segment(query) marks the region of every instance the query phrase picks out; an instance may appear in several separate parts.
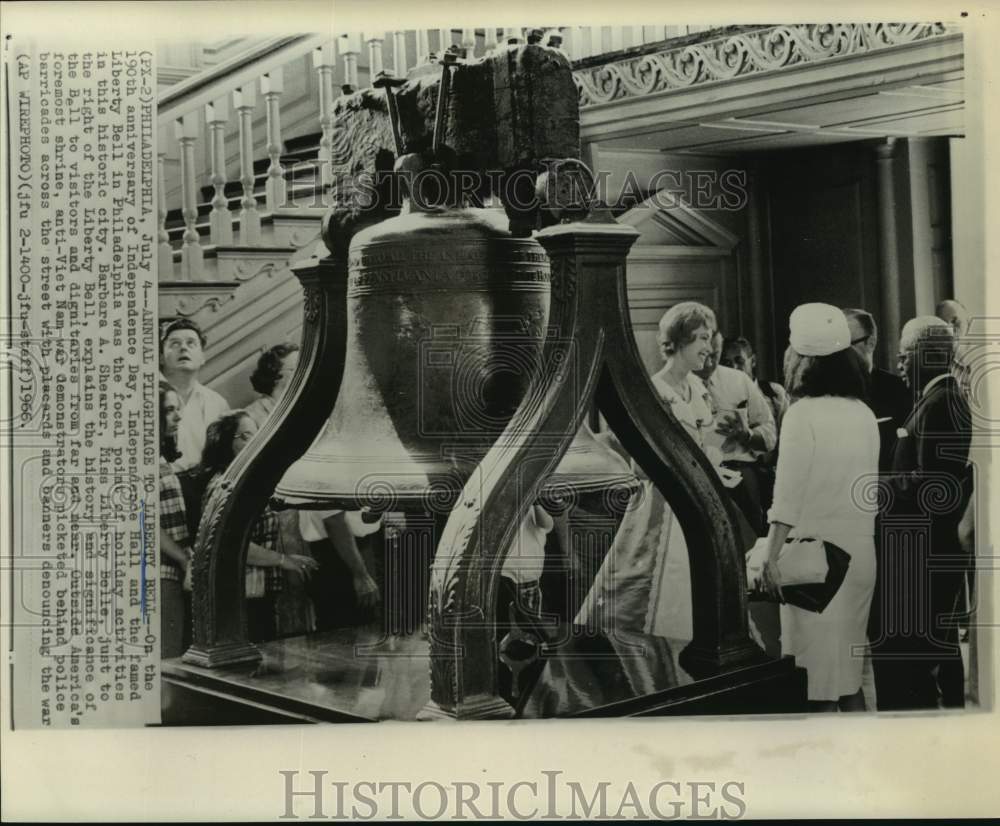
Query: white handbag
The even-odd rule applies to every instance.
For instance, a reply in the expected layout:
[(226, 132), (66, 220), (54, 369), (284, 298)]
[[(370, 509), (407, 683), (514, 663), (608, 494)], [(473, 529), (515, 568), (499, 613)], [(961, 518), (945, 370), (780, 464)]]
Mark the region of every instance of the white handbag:
[[(829, 564), (824, 541), (813, 538), (793, 539), (786, 540), (779, 554), (778, 565), (781, 586), (820, 584), (825, 582), (829, 571)], [(768, 558), (768, 539), (764, 537), (757, 541), (747, 554), (746, 560), (747, 570), (747, 587), (751, 590), (760, 578)]]

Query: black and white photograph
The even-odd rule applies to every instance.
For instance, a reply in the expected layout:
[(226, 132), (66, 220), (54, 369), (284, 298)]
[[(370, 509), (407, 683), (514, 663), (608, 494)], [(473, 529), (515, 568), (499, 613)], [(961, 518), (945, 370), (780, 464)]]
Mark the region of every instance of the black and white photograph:
[[(175, 777), (177, 762), (148, 757), (161, 742), (196, 774), (213, 773), (206, 749), (232, 749), (224, 773), (269, 743), (267, 769), (227, 786), (213, 809), (131, 789), (152, 819), (227, 818), (221, 799), (271, 801), (240, 815), (258, 818), (652, 818), (934, 813), (927, 777), (945, 802), (957, 777), (976, 789), (968, 812), (990, 814), (995, 653), (989, 479), (993, 440), (990, 385), (1000, 329), (989, 309), (990, 199), (986, 12), (948, 7), (834, 15), (706, 9), (704, 25), (648, 6), (615, 16), (611, 9), (523, 9), (515, 26), (492, 26), (490, 9), (352, 10), (233, 2), (206, 8), (206, 26), (188, 4), (149, 3), (155, 18), (175, 7), (173, 25), (136, 24), (131, 45), (102, 32), (95, 13), (73, 34), (27, 23), (50, 3), (16, 3), (4, 29), (6, 271), (3, 312), (4, 588), (6, 727), (24, 743), (136, 735), (146, 772)], [(888, 771), (854, 786), (856, 799), (809, 804), (805, 789), (830, 788), (835, 767)], [(904, 736), (920, 744), (898, 765), (874, 756)], [(955, 759), (913, 769), (929, 738)], [(114, 817), (95, 800), (61, 818)], [(390, 752), (400, 771), (350, 755)], [(791, 777), (814, 771), (797, 793)]]
[[(157, 121), (176, 127), (159, 145), (162, 256), (159, 274), (161, 455), (161, 646), (169, 723), (259, 714), (287, 720), (416, 719), (962, 708), (966, 702), (972, 565), (969, 379), (955, 359), (982, 281), (954, 270), (951, 167), (964, 133), (961, 29), (940, 23), (605, 29), (445, 29), (298, 37), (227, 45), (233, 57), (160, 89)], [(781, 585), (825, 586), (835, 548), (847, 569), (816, 604), (781, 599)], [(829, 101), (827, 61), (836, 63), (841, 94)], [(164, 53), (211, 53), (206, 44), (171, 45)], [(933, 599), (898, 599), (910, 581)], [(698, 108), (697, 123), (671, 112)]]

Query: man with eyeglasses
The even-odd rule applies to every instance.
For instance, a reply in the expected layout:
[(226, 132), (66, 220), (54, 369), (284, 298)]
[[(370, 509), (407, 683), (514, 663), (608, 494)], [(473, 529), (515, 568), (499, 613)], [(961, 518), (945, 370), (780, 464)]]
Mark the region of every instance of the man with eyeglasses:
[(907, 322), (900, 335), (899, 371), (918, 401), (899, 434), (883, 504), (882, 533), (886, 541), (879, 563), (876, 593), (880, 595), (882, 625), (870, 636), (879, 711), (964, 706), (964, 674), (956, 622), (965, 576), (971, 562), (967, 549), (962, 547), (959, 530), (971, 489), (972, 473), (968, 461), (972, 433), (970, 412), (964, 396), (951, 371), (955, 339), (953, 328), (938, 317), (922, 316)]
[(869, 404), (878, 422), (880, 437), (879, 472), (884, 474), (889, 470), (899, 428), (903, 425), (912, 407), (912, 395), (902, 378), (898, 375), (874, 366), (874, 355), (878, 340), (878, 331), (873, 316), (863, 309), (848, 308), (843, 310), (848, 322), (853, 347), (865, 361), (870, 371)]

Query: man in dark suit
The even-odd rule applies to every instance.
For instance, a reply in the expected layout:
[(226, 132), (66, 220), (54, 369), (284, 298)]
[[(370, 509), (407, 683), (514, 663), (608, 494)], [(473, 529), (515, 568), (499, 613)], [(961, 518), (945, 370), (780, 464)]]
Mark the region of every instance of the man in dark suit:
[(879, 710), (956, 707), (964, 705), (963, 675), (955, 611), (968, 559), (959, 542), (958, 528), (968, 500), (971, 480), (967, 464), (971, 439), (971, 422), (967, 402), (951, 372), (955, 334), (942, 320), (928, 316), (910, 320), (901, 331), (899, 371), (918, 400), (898, 435), (886, 486), (879, 538), (880, 554), (875, 603), (879, 606), (879, 615), (873, 618), (872, 657)]
[[(954, 373), (968, 400), (970, 374), (961, 340), (968, 332), (970, 321), (969, 314), (964, 305), (955, 299), (946, 299), (936, 304), (935, 315), (950, 325), (954, 331), (959, 343), (957, 347), (954, 368)], [(974, 609), (975, 579), (974, 554), (971, 558), (973, 563), (967, 572), (967, 590), (960, 598), (963, 625), (966, 641), (970, 637), (970, 612)]]
[(880, 438), (879, 473), (886, 473), (889, 469), (896, 441), (897, 430), (903, 425), (912, 408), (912, 395), (901, 376), (874, 366), (874, 355), (878, 341), (878, 331), (873, 316), (865, 310), (849, 308), (843, 310), (848, 321), (852, 346), (865, 360), (870, 371), (869, 404), (878, 422)]

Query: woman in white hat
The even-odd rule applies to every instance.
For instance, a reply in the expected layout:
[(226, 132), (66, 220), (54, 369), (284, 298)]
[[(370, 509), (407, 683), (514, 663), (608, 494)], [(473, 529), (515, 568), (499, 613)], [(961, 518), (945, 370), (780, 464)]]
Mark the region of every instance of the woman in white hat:
[(781, 652), (793, 655), (808, 674), (808, 698), (816, 711), (866, 710), (861, 687), (868, 618), (876, 575), (874, 538), (875, 496), (866, 495), (877, 478), (879, 435), (876, 419), (863, 400), (867, 395), (867, 369), (862, 359), (850, 345), (850, 332), (843, 311), (828, 304), (812, 303), (797, 307), (790, 316), (790, 344), (784, 362), (786, 387), (793, 400), (782, 422), (773, 504), (768, 513), (768, 562), (763, 571), (763, 585), (774, 594), (781, 586), (777, 560), (786, 538), (812, 537), (836, 544), (850, 554), (851, 560), (845, 580), (823, 613), (810, 612), (788, 605), (781, 605)]

